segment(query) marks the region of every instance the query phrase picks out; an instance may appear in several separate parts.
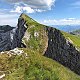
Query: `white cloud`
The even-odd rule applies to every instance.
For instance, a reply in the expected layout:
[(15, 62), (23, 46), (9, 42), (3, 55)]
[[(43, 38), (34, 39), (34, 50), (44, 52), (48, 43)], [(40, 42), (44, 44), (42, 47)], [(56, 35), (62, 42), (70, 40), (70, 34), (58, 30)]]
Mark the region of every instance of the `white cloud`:
[(70, 18), (66, 19), (61, 19), (55, 20), (57, 19), (51, 20), (45, 20), (41, 22), (41, 23), (49, 25), (80, 25), (80, 19)]
[(21, 13), (22, 11), (22, 7), (18, 6), (14, 9), (16, 10), (12, 10), (9, 12), (14, 12)]
[[(14, 9), (16, 10), (11, 10), (11, 12), (19, 12), (20, 13), (22, 11), (26, 11), (27, 13), (40, 12), (48, 10), (51, 10), (52, 5), (56, 4), (55, 3), (55, 0), (4, 0), (9, 2), (10, 2), (10, 3), (15, 5), (15, 7), (17, 3), (17, 8)], [(21, 4), (22, 4), (22, 5), (21, 6)]]
[(34, 10), (30, 7), (23, 7), (23, 11), (26, 11), (28, 13), (34, 13)]
[(18, 15), (14, 14), (0, 14), (0, 25), (7, 25), (16, 26), (18, 21), (17, 18), (18, 20)]
[(10, 12), (21, 13), (24, 11), (28, 13), (34, 13), (34, 10), (30, 8), (32, 7), (30, 7), (24, 6), (26, 7), (21, 6), (17, 6), (17, 8), (16, 6), (14, 10), (13, 8)]

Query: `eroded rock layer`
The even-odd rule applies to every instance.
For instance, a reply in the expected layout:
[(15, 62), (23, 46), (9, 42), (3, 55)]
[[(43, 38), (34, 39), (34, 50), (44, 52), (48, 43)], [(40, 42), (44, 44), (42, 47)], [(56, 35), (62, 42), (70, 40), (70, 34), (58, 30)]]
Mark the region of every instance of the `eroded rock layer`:
[(59, 62), (65, 66), (69, 68), (76, 73), (80, 75), (80, 52), (78, 52), (71, 42), (66, 40), (65, 38), (59, 30), (55, 29), (50, 27), (51, 28), (47, 28), (48, 36), (48, 46), (46, 51), (44, 55), (55, 60)]
[[(22, 14), (18, 20), (18, 24), (17, 27), (13, 28), (7, 25), (8, 26), (5, 26), (0, 27), (0, 51), (3, 51), (13, 49), (17, 47), (24, 47), (28, 46), (26, 47), (31, 50), (32, 49), (33, 49), (37, 52), (38, 51), (43, 55), (44, 53), (44, 56), (48, 57), (55, 60), (60, 63), (67, 67), (76, 73), (80, 75), (80, 53), (71, 42), (71, 41), (65, 39), (65, 38), (61, 32), (62, 31), (60, 31), (56, 29), (51, 27), (43, 26), (43, 25), (36, 22), (27, 16), (26, 18), (24, 15), (25, 14)], [(25, 45), (24, 44), (23, 42), (22, 44), (22, 38), (25, 37), (24, 39)], [(23, 19), (21, 16), (24, 16)], [(8, 28), (6, 29), (5, 27), (6, 27)], [(27, 29), (28, 26), (28, 31)], [(25, 17), (25, 21), (24, 19)], [(26, 31), (26, 35), (25, 33)]]
[(23, 18), (22, 20), (21, 16), (18, 20), (18, 23), (17, 27), (12, 27), (8, 25), (2, 26), (0, 26), (0, 51), (3, 51), (13, 49), (17, 47), (23, 47), (22, 40), (23, 37), (26, 30), (25, 25), (24, 27), (25, 22)]

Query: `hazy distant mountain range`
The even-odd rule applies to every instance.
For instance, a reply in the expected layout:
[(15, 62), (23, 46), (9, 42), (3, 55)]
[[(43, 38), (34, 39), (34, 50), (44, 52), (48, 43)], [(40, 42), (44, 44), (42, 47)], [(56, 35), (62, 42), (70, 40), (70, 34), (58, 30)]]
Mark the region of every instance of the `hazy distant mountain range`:
[(52, 27), (54, 27), (58, 29), (63, 31), (70, 32), (80, 29), (80, 25), (52, 25)]
[(80, 29), (70, 32), (70, 34), (76, 35), (80, 36)]

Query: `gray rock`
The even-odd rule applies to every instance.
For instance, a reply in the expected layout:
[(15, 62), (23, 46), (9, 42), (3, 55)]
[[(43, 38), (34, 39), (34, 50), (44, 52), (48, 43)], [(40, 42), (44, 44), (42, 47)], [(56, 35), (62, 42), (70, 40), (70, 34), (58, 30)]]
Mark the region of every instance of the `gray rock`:
[(45, 56), (46, 56), (55, 60), (67, 67), (69, 68), (76, 73), (80, 75), (80, 52), (74, 47), (72, 43), (66, 40), (62, 33), (58, 30), (51, 27), (49, 28), (48, 26), (47, 28), (48, 36), (47, 34), (48, 38), (48, 46), (46, 51), (44, 55)]
[(0, 26), (0, 51), (3, 51), (13, 49), (17, 47), (24, 47), (24, 44), (22, 43), (22, 39), (25, 33), (26, 29), (24, 25), (25, 25), (25, 22), (23, 18), (22, 20), (21, 16), (18, 20), (18, 24), (17, 27), (13, 28), (13, 27), (7, 25), (3, 26)]

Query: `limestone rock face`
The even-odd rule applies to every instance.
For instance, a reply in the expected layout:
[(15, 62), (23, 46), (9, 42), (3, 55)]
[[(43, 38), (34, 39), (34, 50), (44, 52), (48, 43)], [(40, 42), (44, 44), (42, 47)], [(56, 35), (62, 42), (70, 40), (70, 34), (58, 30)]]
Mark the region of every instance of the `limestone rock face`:
[(25, 25), (24, 27), (25, 22), (24, 19), (20, 18), (18, 19), (18, 23), (17, 27), (12, 27), (8, 25), (2, 26), (0, 26), (0, 51), (3, 51), (13, 49), (17, 47), (23, 47), (22, 40), (23, 37), (26, 30)]
[(76, 73), (80, 75), (80, 52), (78, 52), (74, 46), (72, 46), (74, 45), (65, 39), (65, 38), (59, 30), (55, 29), (50, 27), (51, 28), (47, 28), (48, 36), (47, 34), (48, 38), (48, 46), (46, 51), (44, 55), (55, 60), (59, 62), (65, 66), (69, 68)]

